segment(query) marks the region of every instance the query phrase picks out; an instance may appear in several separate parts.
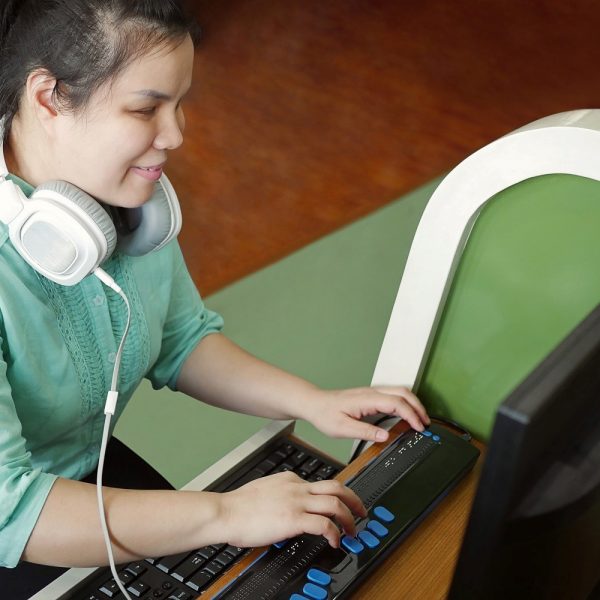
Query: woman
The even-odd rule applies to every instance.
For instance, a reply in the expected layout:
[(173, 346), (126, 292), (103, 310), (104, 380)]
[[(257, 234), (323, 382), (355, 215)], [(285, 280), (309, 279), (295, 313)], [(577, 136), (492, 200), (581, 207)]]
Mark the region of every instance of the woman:
[[(18, 0), (6, 2), (1, 11), (0, 115), (4, 123), (4, 155), (10, 177), (28, 194), (45, 181), (68, 181), (110, 209), (133, 209), (149, 203), (170, 151), (181, 145), (184, 125), (182, 102), (191, 82), (196, 30), (175, 0)], [(60, 286), (34, 271), (15, 250), (4, 225), (0, 224), (0, 528), (0, 566), (14, 568), (20, 561), (57, 566), (106, 565), (107, 557), (98, 518), (95, 486), (83, 481), (97, 466), (104, 402), (126, 313), (120, 298), (91, 276), (72, 286)], [(175, 240), (157, 251), (134, 258), (118, 250), (101, 265), (127, 294), (132, 306), (132, 323), (123, 354), (117, 416), (144, 376), (157, 388), (166, 385), (216, 406), (273, 419), (305, 419), (330, 436), (384, 441), (388, 433), (359, 419), (378, 412), (401, 416), (419, 431), (430, 421), (418, 399), (404, 388), (325, 391), (256, 359), (232, 343), (221, 332), (222, 318), (205, 308), (187, 272)], [(117, 562), (176, 553), (214, 543), (257, 547), (306, 532), (325, 536), (333, 547), (339, 545), (338, 523), (347, 533), (354, 534), (354, 514), (364, 515), (364, 508), (355, 494), (335, 481), (307, 483), (291, 473), (266, 477), (224, 494), (167, 490), (104, 488), (106, 512)]]

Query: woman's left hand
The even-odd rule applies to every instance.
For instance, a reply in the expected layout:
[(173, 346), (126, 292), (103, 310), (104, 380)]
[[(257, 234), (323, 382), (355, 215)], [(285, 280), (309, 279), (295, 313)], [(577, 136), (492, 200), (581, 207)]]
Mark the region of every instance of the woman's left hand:
[(381, 413), (405, 419), (413, 429), (421, 431), (431, 423), (425, 409), (417, 397), (408, 388), (391, 386), (387, 387), (379, 386), (339, 390), (316, 390), (314, 395), (306, 399), (306, 405), (302, 407), (302, 418), (330, 437), (361, 439), (371, 441), (385, 441), (389, 435), (386, 430), (361, 420), (365, 416)]

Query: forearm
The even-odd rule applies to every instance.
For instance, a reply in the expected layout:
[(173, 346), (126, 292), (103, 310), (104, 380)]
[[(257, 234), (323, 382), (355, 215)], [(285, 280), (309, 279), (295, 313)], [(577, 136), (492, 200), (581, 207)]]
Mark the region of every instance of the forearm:
[(219, 333), (204, 338), (188, 358), (181, 371), (177, 384), (179, 390), (213, 405), (238, 412), (274, 419), (302, 418), (306, 401), (320, 391), (317, 387), (303, 379), (290, 374), (251, 355)]
[[(103, 488), (107, 523), (111, 536), (115, 561), (119, 563), (151, 556), (162, 556), (189, 550), (213, 543), (224, 542), (220, 513), (219, 495), (207, 492), (155, 491), (126, 490), (113, 488)], [(108, 557), (101, 530), (95, 485), (59, 478), (51, 490), (22, 557), (26, 561), (50, 565), (76, 567), (107, 565)]]

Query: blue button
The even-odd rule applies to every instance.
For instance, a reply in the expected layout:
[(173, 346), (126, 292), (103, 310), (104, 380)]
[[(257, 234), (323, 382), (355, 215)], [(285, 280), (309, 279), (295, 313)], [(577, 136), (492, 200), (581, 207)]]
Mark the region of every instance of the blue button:
[(315, 568), (312, 568), (308, 571), (307, 576), (308, 580), (316, 584), (323, 586), (328, 586), (331, 582), (331, 576), (327, 573)]
[(421, 432), (421, 434), (427, 437), (431, 437), (433, 435), (431, 431), (427, 430), (425, 430)]
[(360, 539), (367, 547), (371, 548), (375, 548), (380, 544), (380, 540), (376, 537), (370, 532), (366, 530), (362, 530), (358, 535)]
[(342, 546), (351, 553), (358, 554), (364, 550), (364, 547), (360, 541), (355, 538), (348, 536), (343, 536), (341, 543)]
[(274, 547), (278, 549), (282, 548), (283, 547), (287, 544), (288, 540), (284, 540), (273, 544)]
[(432, 441), (439, 442), (441, 440), (440, 436), (436, 435), (433, 435), (432, 439), (434, 440)]
[(327, 590), (316, 585), (312, 583), (306, 583), (303, 588), (303, 592), (306, 596), (315, 600), (325, 600), (328, 595)]
[(300, 594), (295, 593), (290, 596), (289, 600), (307, 600), (309, 599)]
[(377, 518), (385, 522), (389, 522), (394, 521), (395, 517), (389, 510), (382, 506), (378, 506), (374, 508), (373, 512)]
[(375, 520), (370, 520), (367, 524), (367, 528), (381, 538), (385, 536), (389, 533), (388, 529), (381, 523)]

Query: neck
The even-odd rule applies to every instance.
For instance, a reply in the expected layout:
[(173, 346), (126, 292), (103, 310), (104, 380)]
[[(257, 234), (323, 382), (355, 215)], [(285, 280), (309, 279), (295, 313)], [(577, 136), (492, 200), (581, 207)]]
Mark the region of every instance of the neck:
[(3, 151), (4, 159), (7, 171), (12, 174), (17, 175), (21, 177), (17, 170), (16, 164), (10, 141), (7, 139), (3, 146)]
[(36, 144), (30, 141), (36, 139), (32, 131), (24, 128), (14, 118), (9, 135), (4, 145), (4, 156), (8, 172), (21, 178), (35, 187), (44, 179), (40, 177), (41, 169), (35, 167), (42, 165), (36, 148)]

